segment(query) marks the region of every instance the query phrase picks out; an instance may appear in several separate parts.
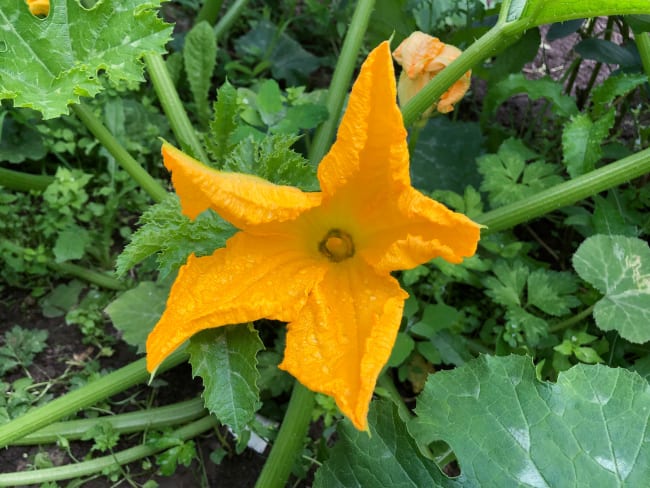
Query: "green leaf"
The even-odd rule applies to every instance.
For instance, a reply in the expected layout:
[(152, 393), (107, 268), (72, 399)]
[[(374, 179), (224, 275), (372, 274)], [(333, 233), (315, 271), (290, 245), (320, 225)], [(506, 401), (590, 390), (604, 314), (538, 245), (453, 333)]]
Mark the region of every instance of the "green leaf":
[(602, 159), (602, 145), (615, 121), (615, 109), (610, 109), (594, 122), (585, 114), (580, 114), (572, 118), (566, 125), (562, 134), (563, 160), (569, 174), (574, 178), (591, 171), (595, 168), (595, 163)]
[[(410, 169), (413, 185), (417, 188), (425, 191), (442, 190), (453, 190), (461, 194), (467, 185), (479, 186), (480, 178), (476, 170), (476, 159), (482, 152), (482, 142), (483, 138), (479, 125), (475, 122), (455, 122), (446, 117), (436, 117), (428, 121), (426, 127), (420, 131), (412, 156)], [(467, 145), (468, 139), (474, 142)]]
[(464, 474), (457, 481), (446, 478), (432, 461), (423, 457), (392, 404), (387, 401), (372, 402), (368, 418), (370, 434), (356, 430), (347, 419), (340, 423), (337, 430), (339, 438), (328, 459), (317, 472), (314, 481), (314, 488), (385, 487), (466, 487)]
[(395, 343), (389, 359), (387, 363), (387, 367), (396, 367), (402, 364), (412, 352), (415, 346), (415, 341), (406, 333), (400, 331), (397, 335)]
[(578, 284), (575, 276), (569, 272), (560, 272), (539, 268), (530, 273), (527, 284), (528, 305), (533, 305), (549, 315), (560, 316), (570, 313), (570, 309), (580, 305), (580, 301), (573, 295), (578, 289)]
[(72, 228), (64, 230), (59, 233), (54, 246), (53, 251), (56, 263), (60, 263), (72, 260), (76, 260), (83, 257), (87, 246), (90, 242), (90, 236), (87, 230), (76, 225)]
[(103, 85), (97, 74), (102, 70), (113, 83), (124, 82), (130, 83), (143, 81), (141, 57), (147, 53), (163, 53), (172, 28), (157, 18), (156, 10), (161, 0), (151, 0), (144, 4), (139, 0), (102, 0), (90, 9), (83, 8), (77, 0), (51, 0), (49, 17), (41, 19), (31, 15), (24, 0), (4, 0), (0, 10), (0, 99), (12, 99), (15, 107), (29, 107), (41, 112), (44, 118), (53, 118), (68, 112), (67, 105), (79, 102), (79, 96), (93, 96), (102, 90)]
[(271, 128), (271, 132), (292, 135), (296, 134), (302, 129), (313, 129), (326, 120), (328, 116), (328, 111), (326, 107), (322, 105), (313, 103), (302, 103), (304, 104), (295, 105), (288, 107), (282, 120)]
[(495, 60), (488, 72), (490, 86), (513, 73), (520, 73), (525, 65), (533, 60), (540, 48), (541, 38), (539, 29), (534, 28), (525, 32), (523, 36), (515, 43), (509, 46), (497, 55)]
[(529, 270), (523, 263), (516, 261), (511, 264), (503, 260), (498, 260), (493, 267), (494, 277), (489, 276), (483, 281), (487, 289), (486, 294), (492, 298), (495, 302), (504, 306), (520, 306), (522, 294), (529, 275)]
[(56, 286), (53, 290), (42, 298), (39, 303), (42, 309), (43, 315), (48, 318), (64, 316), (69, 311), (79, 302), (79, 298), (81, 293), (84, 288), (84, 283), (74, 280), (69, 283)]
[(593, 106), (591, 111), (593, 119), (598, 119), (606, 112), (610, 104), (616, 99), (627, 94), (644, 83), (648, 81), (647, 75), (638, 74), (626, 74), (622, 73), (607, 78), (602, 84), (594, 88), (591, 93)]
[(650, 408), (650, 390), (646, 381), (628, 370), (596, 366), (578, 365), (560, 374), (556, 384), (538, 381), (530, 358), (519, 356), (500, 357), (482, 356), (460, 368), (431, 375), (417, 402), (416, 412), (418, 417), (408, 429), (422, 441), (428, 443), (441, 440), (449, 444), (455, 453), (468, 486), (643, 486), (650, 475), (650, 433), (646, 427), (647, 412)]
[(499, 105), (512, 96), (522, 93), (526, 94), (530, 100), (536, 100), (541, 98), (545, 98), (551, 102), (551, 109), (558, 115), (565, 117), (576, 115), (578, 111), (575, 101), (573, 98), (563, 93), (563, 86), (550, 78), (543, 78), (535, 80), (529, 80), (525, 78), (523, 74), (513, 74), (501, 81), (490, 90), (484, 101), (484, 105), (481, 117), (482, 124), (485, 125), (490, 115), (494, 114)]
[(139, 221), (141, 227), (131, 236), (131, 241), (117, 258), (116, 273), (121, 276), (134, 266), (150, 256), (157, 253), (157, 259), (162, 279), (186, 261), (188, 255), (192, 252), (198, 256), (205, 256), (213, 253), (215, 249), (225, 246), (226, 240), (234, 234), (236, 230), (232, 225), (222, 219), (215, 213), (211, 211), (202, 212), (195, 220), (191, 220), (181, 213), (178, 197), (174, 194), (157, 204), (150, 207), (141, 217)]
[(211, 84), (211, 78), (216, 65), (217, 43), (214, 31), (207, 21), (202, 21), (194, 26), (186, 35), (183, 50), (183, 57), (185, 70), (193, 97), (198, 109), (199, 118), (203, 123), (207, 123), (209, 116), (208, 94)]
[(641, 222), (641, 216), (637, 219), (634, 214), (630, 215), (630, 210), (621, 194), (614, 189), (607, 193), (607, 199), (595, 194), (592, 198), (595, 204), (592, 219), (594, 234), (622, 235), (630, 237), (635, 237), (640, 233), (634, 222)]
[(523, 142), (517, 139), (511, 138), (502, 143), (497, 153), (482, 156), (477, 160), (478, 170), (484, 177), (480, 188), (488, 193), (491, 206), (495, 207), (515, 202), (562, 182), (558, 165), (544, 162), (539, 155), (526, 147)]
[(587, 38), (578, 43), (574, 48), (577, 53), (585, 59), (589, 59), (608, 64), (617, 64), (623, 67), (632, 67), (640, 64), (640, 58), (629, 50), (608, 40), (597, 38)]
[(250, 138), (245, 139), (238, 144), (227, 158), (223, 166), (224, 170), (257, 175), (274, 183), (282, 185), (296, 186), (308, 191), (318, 190), (318, 183), (314, 166), (310, 165), (302, 156), (291, 149), (298, 137), (279, 134), (271, 134), (258, 141)]
[(49, 334), (47, 330), (29, 330), (16, 325), (4, 333), (3, 338), (4, 345), (0, 346), (0, 377), (8, 371), (19, 365), (23, 367), (27, 367), (31, 365), (35, 356), (46, 348), (46, 343)]
[(217, 100), (214, 104), (214, 117), (210, 124), (210, 137), (207, 138), (208, 148), (218, 167), (222, 165), (225, 158), (230, 152), (234, 146), (229, 140), (237, 127), (236, 118), (238, 108), (237, 101), (237, 90), (227, 81), (217, 90)]
[(504, 339), (513, 347), (519, 346), (519, 334), (523, 334), (523, 339), (527, 345), (533, 348), (537, 346), (542, 338), (548, 336), (548, 324), (545, 320), (530, 313), (520, 307), (515, 306), (508, 308), (505, 315), (506, 321), (506, 326), (504, 332)]
[(105, 309), (115, 328), (121, 332), (122, 338), (126, 343), (137, 347), (137, 353), (145, 353), (145, 345), (148, 334), (156, 324), (165, 309), (167, 298), (171, 284), (170, 282), (160, 283), (143, 281), (134, 288), (123, 293), (108, 305)]
[(268, 126), (273, 126), (281, 119), (284, 113), (283, 98), (279, 86), (275, 80), (265, 80), (260, 86), (257, 93), (256, 102), (259, 113), (263, 122)]
[(19, 120), (20, 116), (16, 112), (4, 111), (0, 115), (0, 161), (7, 161), (11, 163), (20, 163), (27, 159), (34, 160), (38, 160), (42, 158), (48, 153), (43, 143), (43, 139), (40, 133), (34, 129), (35, 120)]
[(650, 340), (650, 329), (647, 325), (650, 321), (650, 249), (647, 243), (640, 239), (621, 236), (598, 235), (587, 238), (580, 246), (573, 257), (573, 265), (578, 275), (605, 295), (595, 306), (593, 314), (597, 326), (604, 331), (615, 330), (624, 338), (634, 343), (643, 343)]
[(271, 72), (274, 78), (286, 80), (291, 85), (297, 85), (319, 66), (320, 62), (318, 58), (304, 49), (300, 44), (268, 20), (261, 20), (254, 25), (250, 32), (235, 41), (236, 50), (242, 55), (250, 55), (271, 62)]
[(249, 423), (253, 420), (256, 410), (260, 407), (258, 381), (260, 377), (257, 367), (256, 355), (264, 346), (252, 325), (236, 325), (207, 330), (192, 337), (188, 348), (193, 375), (202, 377), (204, 387), (203, 398), (209, 411), (216, 415), (219, 420), (231, 427), (236, 436), (242, 435)]
[(393, 38), (392, 45), (397, 46), (405, 38), (409, 36), (412, 32), (416, 30), (416, 26), (413, 14), (407, 7), (410, 2), (409, 0), (376, 0), (370, 19), (367, 32), (368, 41), (369, 45), (376, 45), (389, 38)]

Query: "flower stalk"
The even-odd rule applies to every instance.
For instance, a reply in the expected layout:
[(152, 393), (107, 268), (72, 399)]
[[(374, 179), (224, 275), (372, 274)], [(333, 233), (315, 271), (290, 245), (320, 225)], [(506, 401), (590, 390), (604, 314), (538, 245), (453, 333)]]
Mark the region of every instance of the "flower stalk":
[(95, 115), (87, 105), (79, 103), (71, 106), (72, 110), (90, 131), (104, 146), (120, 165), (152, 198), (155, 202), (160, 202), (166, 197), (168, 192), (135, 160)]
[(568, 181), (562, 183), (517, 202), (487, 212), (477, 217), (477, 222), (488, 227), (481, 232), (485, 235), (507, 229), (536, 218), (565, 206), (571, 205), (579, 201), (629, 181), (650, 172), (650, 148), (644, 150)]
[(178, 140), (182, 148), (199, 160), (204, 161), (208, 161), (207, 155), (190, 121), (167, 69), (165, 62), (161, 55), (149, 53), (144, 56), (145, 62), (155, 90), (167, 118), (174, 134)]
[[(148, 380), (149, 376), (145, 366), (145, 359), (143, 358), (128, 365), (46, 404), (31, 410), (22, 416), (0, 427), (0, 448), (5, 446), (60, 419), (74, 414), (78, 411), (113, 395), (121, 392), (130, 387)], [(170, 356), (159, 368), (159, 372), (163, 372), (187, 360), (187, 354), (180, 351)]]
[[(101, 457), (87, 461), (57, 467), (28, 471), (0, 474), (0, 487), (11, 487), (27, 485), (38, 485), (49, 482), (74, 478), (79, 478), (96, 474), (117, 465), (124, 465), (152, 455), (174, 446), (174, 440), (167, 445), (140, 445)], [(170, 437), (184, 441), (191, 439), (217, 426), (219, 422), (212, 416), (208, 415), (201, 418), (172, 432)]]

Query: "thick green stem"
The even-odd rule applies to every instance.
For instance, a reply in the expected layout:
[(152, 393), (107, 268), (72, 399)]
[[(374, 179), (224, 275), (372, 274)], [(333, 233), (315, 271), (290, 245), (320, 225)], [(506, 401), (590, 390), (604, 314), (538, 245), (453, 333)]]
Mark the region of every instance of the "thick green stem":
[(248, 0), (236, 0), (234, 4), (230, 7), (217, 23), (214, 29), (215, 35), (218, 41), (228, 31), (241, 14), (246, 6)]
[[(31, 410), (22, 416), (10, 422), (0, 426), (0, 448), (5, 446), (18, 439), (42, 428), (60, 419), (73, 414), (106, 398), (123, 391), (132, 386), (147, 381), (149, 374), (146, 369), (146, 359), (143, 358), (52, 401), (42, 406)], [(185, 361), (188, 355), (183, 352), (178, 352), (171, 355), (159, 368), (160, 373)]]
[(13, 442), (12, 445), (32, 445), (54, 443), (60, 438), (71, 440), (81, 439), (87, 431), (101, 421), (109, 424), (115, 432), (122, 434), (154, 429), (159, 429), (189, 422), (207, 414), (203, 400), (198, 398), (170, 405), (127, 413), (96, 418), (82, 419), (53, 423)]
[(207, 162), (208, 158), (198, 137), (188, 117), (172, 80), (166, 67), (165, 62), (161, 55), (149, 53), (144, 56), (148, 71), (158, 98), (166, 115), (173, 132), (183, 150), (200, 161)]
[(215, 23), (224, 0), (205, 0), (203, 5), (194, 20), (194, 25), (196, 25), (202, 21), (206, 21), (211, 25)]
[(313, 392), (296, 381), (293, 389), (288, 408), (274, 444), (256, 484), (256, 488), (281, 488), (285, 487), (293, 466), (300, 451), (310, 423), (313, 408), (315, 401)]
[(636, 44), (639, 52), (644, 70), (647, 76), (650, 77), (650, 33), (646, 32), (642, 32), (635, 35)]
[(309, 153), (309, 160), (316, 165), (326, 153), (333, 139), (339, 119), (339, 115), (343, 106), (354, 71), (358, 54), (375, 4), (374, 0), (361, 0), (358, 4), (352, 18), (328, 91), (327, 106), (329, 114), (328, 120), (321, 125), (316, 132)]
[[(59, 273), (73, 276), (107, 289), (118, 290), (122, 290), (126, 287), (124, 283), (109, 275), (100, 272), (94, 271), (72, 263), (56, 263), (51, 260), (47, 260), (44, 264), (49, 268)], [(19, 256), (25, 254), (25, 248), (7, 240), (2, 240), (0, 243), (4, 249)]]
[[(117, 453), (78, 463), (52, 468), (30, 471), (0, 474), (0, 487), (11, 487), (37, 484), (93, 475), (116, 465), (124, 465), (155, 454), (176, 445), (173, 441), (165, 445), (140, 445)], [(217, 426), (218, 422), (213, 416), (206, 416), (171, 433), (171, 437), (185, 441)]]
[(42, 191), (51, 183), (56, 179), (52, 176), (27, 174), (27, 173), (15, 171), (4, 168), (0, 168), (0, 186), (1, 186), (10, 190), (23, 191)]
[(650, 172), (650, 147), (635, 154), (581, 176), (555, 186), (523, 200), (501, 207), (483, 214), (476, 219), (478, 223), (488, 227), (482, 231), (484, 235), (513, 227), (555, 210), (575, 203), (603, 191), (614, 187)]
[(90, 108), (83, 104), (76, 104), (71, 106), (73, 111), (90, 131), (104, 146), (115, 159), (118, 163), (156, 202), (160, 202), (167, 196), (168, 192), (148, 173), (142, 167), (126, 150), (94, 114)]

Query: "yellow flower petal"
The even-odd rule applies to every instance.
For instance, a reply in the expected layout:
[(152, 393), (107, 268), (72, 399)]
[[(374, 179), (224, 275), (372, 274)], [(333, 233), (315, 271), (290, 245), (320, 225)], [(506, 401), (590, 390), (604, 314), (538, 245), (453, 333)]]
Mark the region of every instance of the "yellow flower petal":
[(313, 290), (305, 307), (294, 321), (289, 324), (284, 359), (279, 367), (288, 371), (308, 388), (333, 396), (339, 408), (359, 430), (367, 430), (367, 413), (378, 375), (389, 358), (401, 320), (404, 300), (408, 295), (400, 287), (397, 281), (388, 274), (380, 275), (361, 260), (352, 259), (331, 267), (323, 279)]
[(26, 0), (30, 11), (33, 15), (38, 16), (47, 16), (49, 13), (50, 4), (49, 0)]
[(165, 312), (147, 339), (147, 369), (153, 372), (162, 361), (186, 340), (201, 330), (265, 318), (286, 321), (294, 320), (306, 301), (310, 291), (323, 275), (326, 269), (322, 261), (310, 259), (292, 237), (287, 235), (265, 236), (253, 236), (240, 232), (228, 240), (226, 248), (220, 249), (210, 256), (197, 258), (193, 254), (180, 270), (169, 296)]
[(172, 173), (172, 179), (176, 192), (180, 196), (183, 213), (192, 219), (208, 208), (212, 208), (221, 216), (239, 228), (244, 229), (249, 226), (269, 222), (280, 222), (293, 219), (306, 210), (320, 204), (322, 195), (318, 192), (310, 193), (304, 192), (294, 187), (275, 185), (259, 177), (238, 173), (218, 171), (203, 164), (166, 143), (161, 147), (165, 165)]
[(318, 176), (325, 199), (347, 186), (352, 193), (370, 185), (371, 190), (396, 185), (404, 188), (410, 184), (408, 167), (409, 159), (405, 130), (402, 117), (396, 102), (395, 76), (388, 42), (384, 42), (371, 52), (361, 69), (360, 73), (352, 88), (347, 108), (338, 131), (336, 141), (329, 152), (320, 163), (318, 170)]
[(463, 258), (471, 256), (475, 253), (480, 235), (480, 226), (462, 214), (450, 210), (443, 205), (425, 196), (415, 189), (411, 188), (399, 196), (395, 206), (376, 207), (373, 214), (368, 214), (366, 219), (373, 224), (366, 225), (365, 244), (360, 251), (364, 258), (377, 269), (388, 272), (400, 269), (409, 269), (439, 256), (452, 263), (460, 263)]

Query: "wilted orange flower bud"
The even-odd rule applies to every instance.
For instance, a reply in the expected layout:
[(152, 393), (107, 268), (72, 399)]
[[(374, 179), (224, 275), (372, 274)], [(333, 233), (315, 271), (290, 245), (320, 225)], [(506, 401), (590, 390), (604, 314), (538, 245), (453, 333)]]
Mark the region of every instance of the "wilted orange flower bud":
[(34, 15), (41, 16), (46, 16), (49, 14), (49, 10), (50, 4), (49, 0), (26, 0), (27, 5), (28, 4), (30, 12)]
[[(397, 88), (399, 101), (402, 106), (416, 94), (434, 77), (461, 54), (460, 50), (454, 46), (443, 43), (439, 39), (418, 31), (416, 31), (403, 41), (392, 54), (396, 62), (402, 66), (403, 70), (400, 76)], [(463, 97), (470, 85), (471, 71), (468, 71), (447, 90), (438, 101), (435, 108), (441, 113), (447, 113), (453, 110), (453, 105)], [(432, 107), (422, 115), (429, 115), (435, 107)]]

